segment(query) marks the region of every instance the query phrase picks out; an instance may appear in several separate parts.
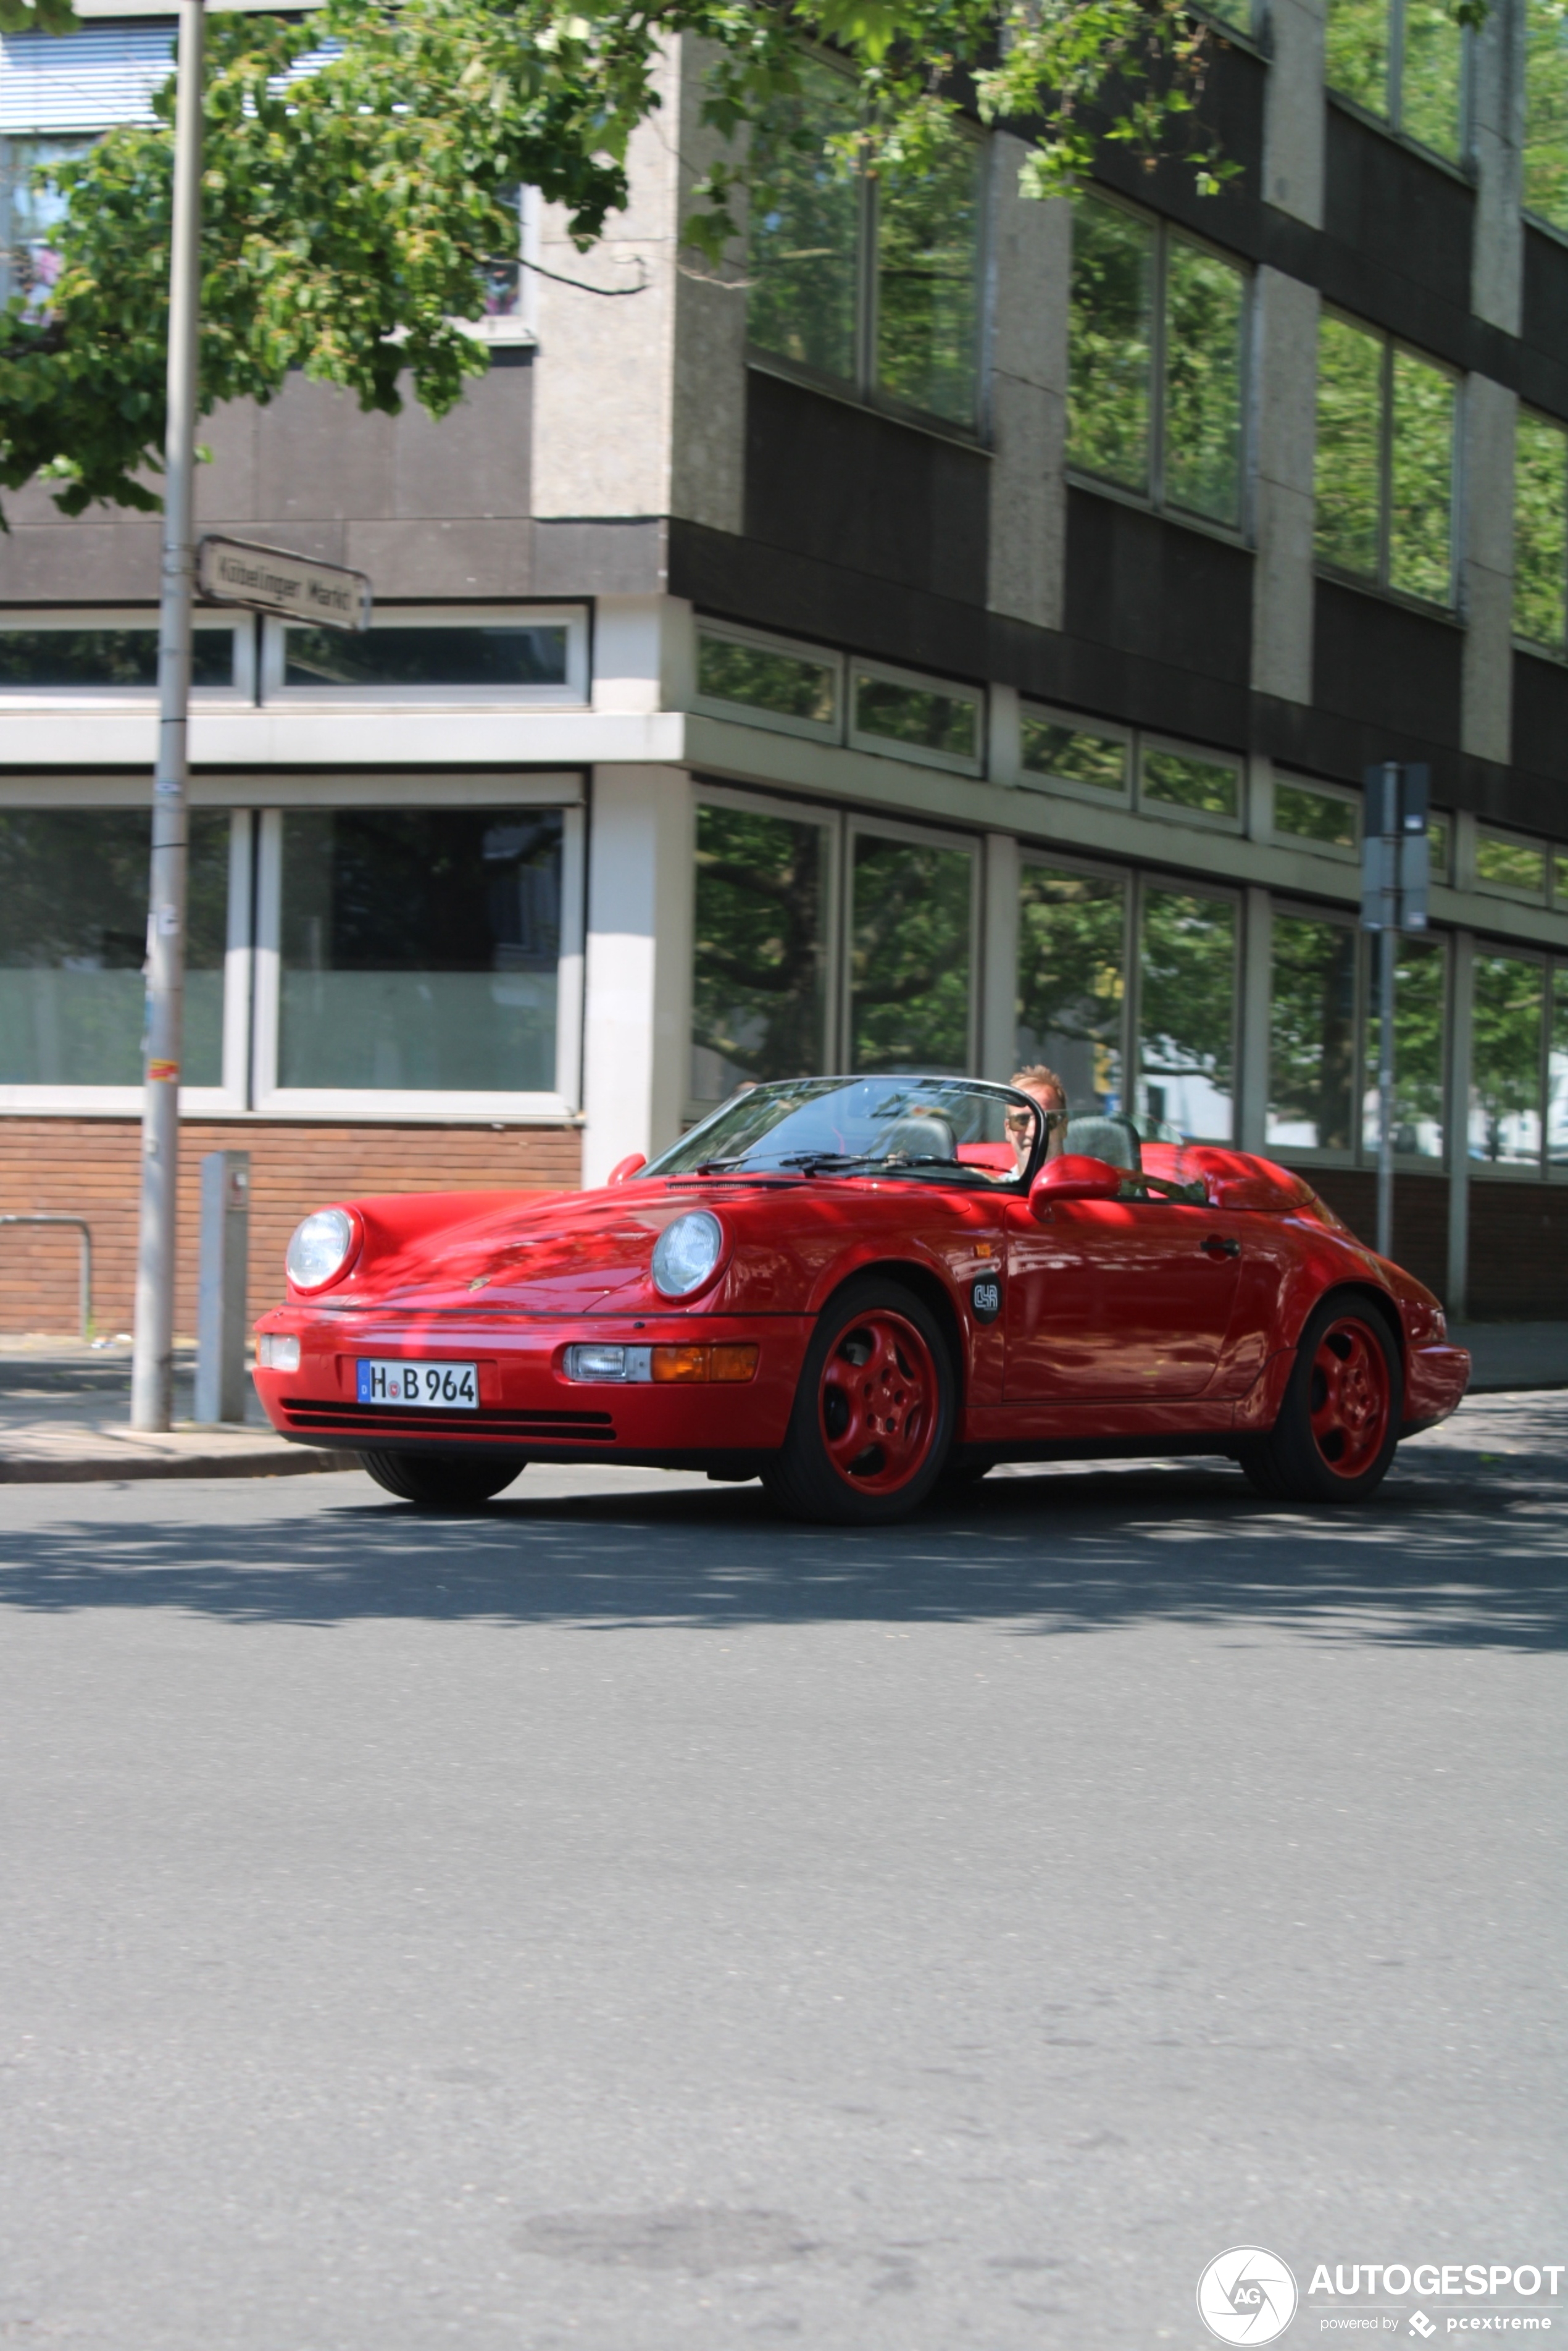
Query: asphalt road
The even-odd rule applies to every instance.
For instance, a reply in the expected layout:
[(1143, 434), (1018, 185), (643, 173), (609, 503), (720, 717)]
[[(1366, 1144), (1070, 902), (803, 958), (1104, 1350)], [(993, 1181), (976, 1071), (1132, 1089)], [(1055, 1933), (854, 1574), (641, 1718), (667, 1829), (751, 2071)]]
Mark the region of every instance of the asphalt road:
[[(1490, 1399), (1406, 1451), (1376, 1509), (1334, 1519), (1260, 1505), (1223, 1466), (1173, 1465), (996, 1477), (974, 1500), (887, 1535), (783, 1527), (758, 1493), (630, 1472), (534, 1472), (484, 1518), (437, 1523), (390, 1502), (361, 1477), (4, 1489), (0, 1517), (0, 2344), (119, 2351), (711, 2351), (794, 2343), (815, 2351), (1107, 2351), (1205, 2343), (1193, 2296), (1204, 2262), (1238, 2243), (1278, 2252), (1305, 2287), (1315, 2262), (1568, 2261), (1563, 2055), (1566, 1396)], [(1284, 2341), (1333, 2342), (1314, 2305)]]

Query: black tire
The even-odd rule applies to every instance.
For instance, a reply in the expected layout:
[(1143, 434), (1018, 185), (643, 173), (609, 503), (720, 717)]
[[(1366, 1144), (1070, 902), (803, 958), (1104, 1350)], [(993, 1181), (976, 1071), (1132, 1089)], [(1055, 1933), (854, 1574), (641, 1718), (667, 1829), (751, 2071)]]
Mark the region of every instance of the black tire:
[(427, 1508), (459, 1510), (479, 1508), (513, 1482), (526, 1466), (525, 1457), (509, 1453), (459, 1458), (398, 1451), (366, 1451), (360, 1456), (363, 1468), (382, 1489), (401, 1499)]
[(1364, 1501), (1380, 1486), (1396, 1449), (1403, 1412), (1403, 1371), (1399, 1346), (1388, 1314), (1369, 1299), (1342, 1296), (1322, 1301), (1306, 1323), (1275, 1426), (1239, 1449), (1240, 1467), (1256, 1490), (1269, 1499), (1343, 1505)]
[(958, 1385), (947, 1345), (934, 1315), (915, 1293), (891, 1278), (868, 1275), (850, 1280), (823, 1311), (806, 1354), (785, 1443), (762, 1470), (763, 1484), (777, 1507), (800, 1520), (849, 1525), (888, 1524), (906, 1516), (924, 1504), (941, 1477), (952, 1440)]
[(949, 1460), (936, 1481), (936, 1499), (943, 1502), (959, 1503), (969, 1499), (996, 1465), (992, 1461), (956, 1462)]

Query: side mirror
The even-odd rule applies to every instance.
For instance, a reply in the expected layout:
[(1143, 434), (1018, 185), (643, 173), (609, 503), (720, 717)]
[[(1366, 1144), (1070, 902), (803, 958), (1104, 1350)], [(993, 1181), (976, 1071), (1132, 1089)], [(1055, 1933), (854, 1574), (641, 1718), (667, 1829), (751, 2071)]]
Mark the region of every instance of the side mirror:
[(647, 1162), (645, 1154), (634, 1153), (625, 1156), (613, 1166), (605, 1179), (606, 1186), (617, 1186), (624, 1183), (638, 1174)]
[(1129, 1172), (1099, 1159), (1082, 1155), (1067, 1155), (1047, 1163), (1030, 1186), (1030, 1212), (1042, 1221), (1056, 1203), (1086, 1200), (1116, 1200)]

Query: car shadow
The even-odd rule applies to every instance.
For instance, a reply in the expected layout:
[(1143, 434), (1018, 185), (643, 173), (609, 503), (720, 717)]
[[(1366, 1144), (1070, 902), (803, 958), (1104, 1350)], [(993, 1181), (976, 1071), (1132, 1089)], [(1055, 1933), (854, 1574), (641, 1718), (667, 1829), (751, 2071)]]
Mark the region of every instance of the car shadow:
[(1410, 1451), (1371, 1507), (1345, 1511), (1263, 1503), (1228, 1463), (1200, 1461), (1051, 1468), (995, 1476), (966, 1496), (888, 1530), (819, 1529), (780, 1520), (758, 1486), (666, 1487), (530, 1494), (528, 1478), (475, 1516), (429, 1516), (335, 1477), (187, 1496), (180, 1511), (149, 1497), (132, 1512), (72, 1515), (8, 1533), (0, 1543), (0, 1604), (29, 1611), (176, 1608), (230, 1622), (334, 1625), (397, 1618), (601, 1630), (835, 1622), (989, 1623), (1015, 1636), (1065, 1636), (1157, 1623), (1286, 1628), (1321, 1641), (1561, 1648), (1568, 1636), (1568, 1583), (1563, 1531), (1568, 1484), (1555, 1427), (1542, 1427), (1540, 1444), (1500, 1457), (1470, 1447)]

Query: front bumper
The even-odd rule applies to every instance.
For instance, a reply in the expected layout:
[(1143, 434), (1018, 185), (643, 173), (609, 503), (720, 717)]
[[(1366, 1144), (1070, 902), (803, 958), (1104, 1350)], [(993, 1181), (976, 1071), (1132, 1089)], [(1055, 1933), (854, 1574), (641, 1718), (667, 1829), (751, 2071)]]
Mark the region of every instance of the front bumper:
[[(812, 1322), (807, 1316), (680, 1316), (538, 1321), (497, 1315), (419, 1315), (285, 1308), (263, 1319), (261, 1330), (298, 1336), (302, 1357), (297, 1373), (256, 1367), (255, 1384), (274, 1428), (293, 1441), (339, 1449), (388, 1449), (463, 1454), (503, 1448), (541, 1461), (587, 1460), (643, 1466), (690, 1466), (771, 1452), (782, 1444)], [(747, 1383), (581, 1382), (566, 1379), (563, 1365), (567, 1347), (587, 1342), (643, 1346), (748, 1340), (758, 1346), (758, 1373)], [(476, 1410), (364, 1405), (357, 1400), (357, 1364), (361, 1360), (476, 1363), (480, 1394)]]
[(1440, 1423), (1457, 1409), (1468, 1389), (1471, 1372), (1471, 1358), (1467, 1349), (1444, 1343), (1413, 1346), (1408, 1350), (1404, 1418), (1401, 1436), (1412, 1435)]

